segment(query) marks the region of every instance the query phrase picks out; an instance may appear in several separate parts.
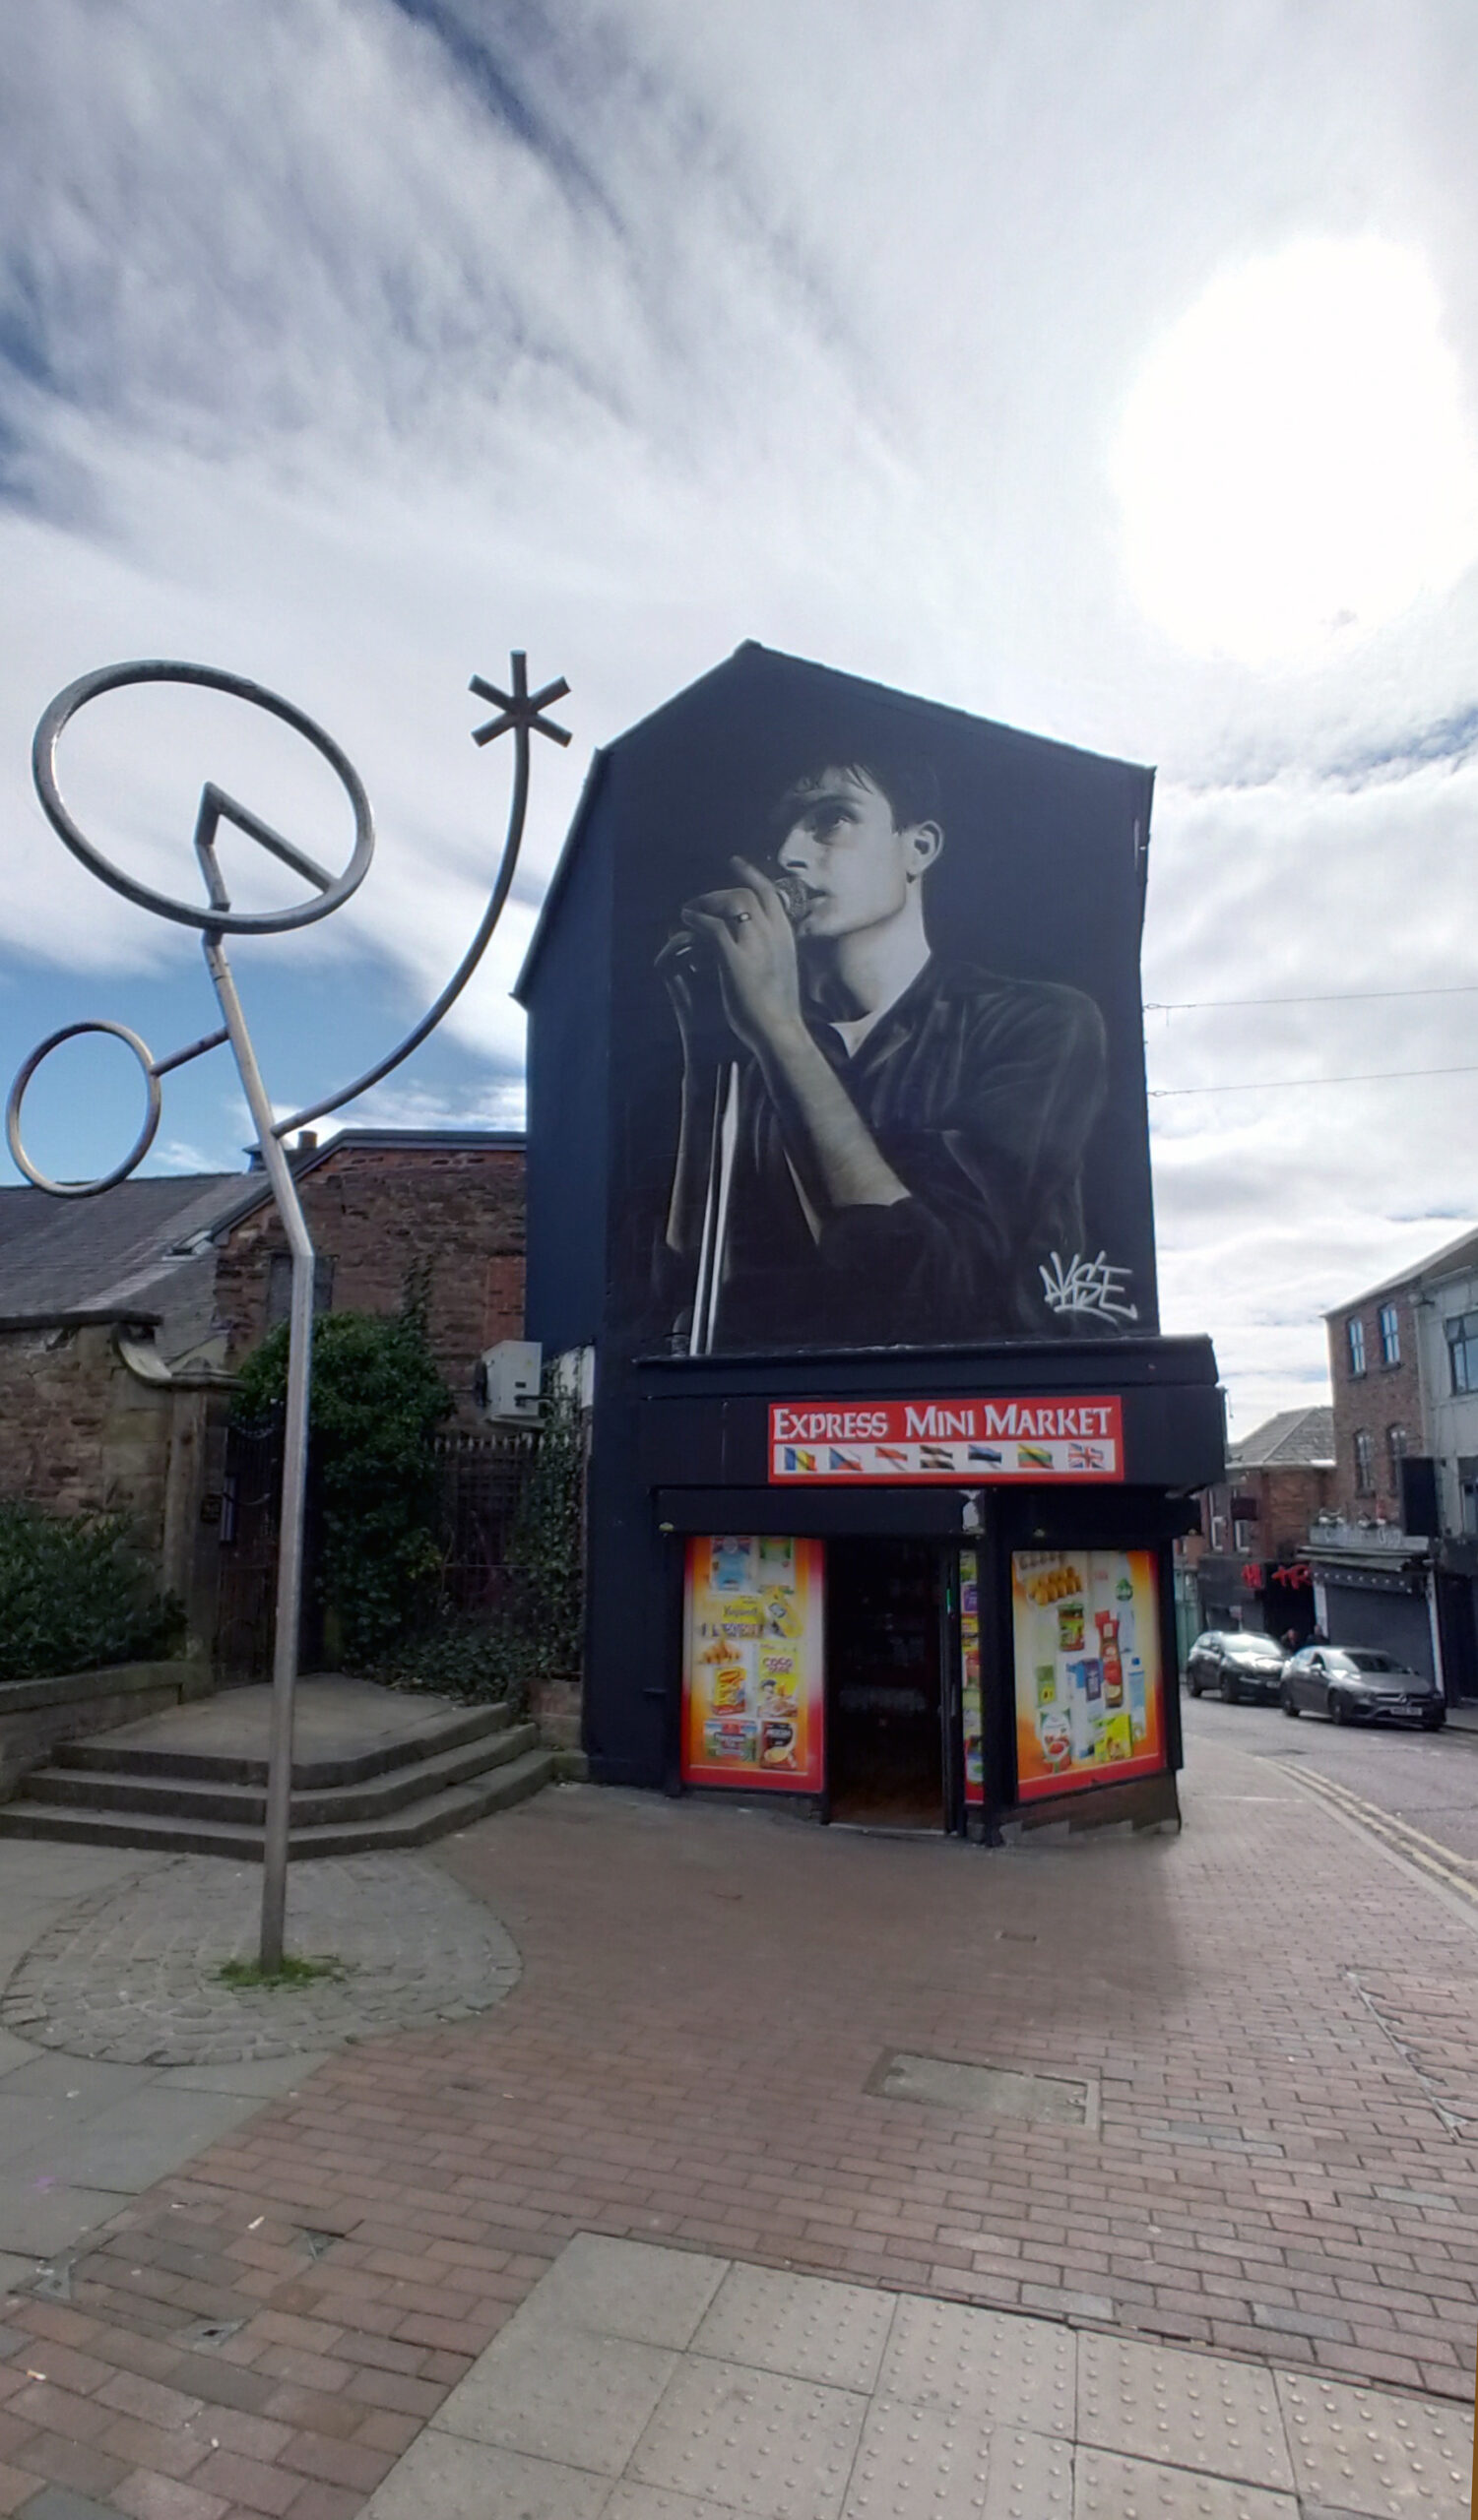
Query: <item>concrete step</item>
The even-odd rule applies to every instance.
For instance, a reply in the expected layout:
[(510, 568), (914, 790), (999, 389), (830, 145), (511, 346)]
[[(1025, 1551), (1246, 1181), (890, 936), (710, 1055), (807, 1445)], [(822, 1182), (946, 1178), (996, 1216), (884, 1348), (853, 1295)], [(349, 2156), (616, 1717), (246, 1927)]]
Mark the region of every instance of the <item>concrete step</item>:
[[(343, 1819), (292, 1828), (289, 1849), (292, 1859), (417, 1847), (474, 1823), (536, 1794), (555, 1773), (555, 1753), (536, 1746), (464, 1782), (373, 1818)], [(262, 1826), (171, 1814), (167, 1808), (149, 1813), (47, 1802), (27, 1797), (0, 1806), (0, 1837), (136, 1847), (156, 1851), (230, 1856), (247, 1860), (261, 1860)]]
[[(508, 1730), (511, 1720), (508, 1706), (496, 1703), (435, 1716), (428, 1711), (423, 1725), (415, 1733), (362, 1750), (293, 1762), (293, 1787), (310, 1790), (358, 1783)], [(75, 1740), (55, 1748), (55, 1767), (266, 1788), (267, 1759), (123, 1743), (114, 1734)], [(215, 1703), (228, 1704), (228, 1692)], [(300, 1691), (314, 1684), (299, 1682)]]
[[(56, 1807), (237, 1825), (260, 1830), (265, 1821), (265, 1784), (204, 1782), (172, 1762), (142, 1769), (89, 1762), (76, 1766), (58, 1761), (28, 1773), (19, 1786), (20, 1800)], [(500, 1730), (484, 1730), (460, 1747), (445, 1748), (357, 1782), (293, 1791), (290, 1802), (290, 1826), (302, 1829), (377, 1819), (473, 1781), (482, 1773), (512, 1763), (538, 1742), (538, 1728), (531, 1723), (511, 1726), (505, 1721)]]

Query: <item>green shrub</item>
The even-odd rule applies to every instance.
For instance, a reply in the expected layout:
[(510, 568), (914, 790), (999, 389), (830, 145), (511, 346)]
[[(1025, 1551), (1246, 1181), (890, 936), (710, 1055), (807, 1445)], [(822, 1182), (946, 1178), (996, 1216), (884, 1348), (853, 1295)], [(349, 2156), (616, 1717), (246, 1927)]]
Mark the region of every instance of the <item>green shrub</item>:
[(403, 1644), (386, 1664), (368, 1674), (384, 1683), (406, 1691), (421, 1691), (476, 1703), (507, 1703), (516, 1714), (526, 1710), (532, 1684), (544, 1674), (535, 1643), (515, 1614), (482, 1616), (447, 1614), (417, 1640)]
[[(442, 1561), (437, 1536), (438, 1484), (433, 1436), (455, 1404), (430, 1352), (422, 1309), (413, 1301), (394, 1317), (347, 1311), (322, 1315), (315, 1324), (310, 1398), (310, 1473), (321, 1537), (318, 1582), (325, 1605), (336, 1623), (342, 1660), (351, 1670), (387, 1654), (430, 1614)], [(234, 1406), (237, 1421), (249, 1427), (265, 1427), (285, 1406), (289, 1333), (286, 1324), (271, 1334), (241, 1369)]]
[(62, 1516), (25, 1503), (0, 1501), (0, 1681), (47, 1677), (132, 1660), (158, 1659), (180, 1651), (184, 1636), (184, 1612), (178, 1601), (161, 1594), (154, 1574), (135, 1546), (126, 1518), (118, 1515)]

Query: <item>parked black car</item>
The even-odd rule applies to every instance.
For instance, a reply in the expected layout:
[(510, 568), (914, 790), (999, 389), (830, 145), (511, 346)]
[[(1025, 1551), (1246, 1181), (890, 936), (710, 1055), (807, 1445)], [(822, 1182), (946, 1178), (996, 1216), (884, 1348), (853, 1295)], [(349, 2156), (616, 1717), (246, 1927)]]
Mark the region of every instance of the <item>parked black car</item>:
[(1216, 1690), (1225, 1702), (1234, 1703), (1244, 1698), (1274, 1700), (1279, 1696), (1284, 1666), (1284, 1648), (1264, 1634), (1239, 1630), (1204, 1632), (1195, 1640), (1187, 1659), (1186, 1676), (1189, 1693), (1197, 1698), (1206, 1690)]
[(1280, 1696), (1285, 1714), (1295, 1718), (1306, 1710), (1326, 1714), (1333, 1723), (1414, 1721), (1435, 1732), (1446, 1723), (1446, 1706), (1434, 1680), (1400, 1664), (1391, 1655), (1373, 1649), (1310, 1644), (1289, 1658), (1284, 1667)]

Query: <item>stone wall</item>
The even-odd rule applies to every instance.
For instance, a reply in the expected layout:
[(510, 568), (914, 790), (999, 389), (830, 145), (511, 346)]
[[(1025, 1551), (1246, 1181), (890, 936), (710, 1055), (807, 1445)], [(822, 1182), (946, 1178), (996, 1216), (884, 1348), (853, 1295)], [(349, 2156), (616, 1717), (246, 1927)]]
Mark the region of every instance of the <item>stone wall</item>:
[[(459, 1422), (478, 1423), (472, 1404), (473, 1374), (482, 1351), (502, 1339), (524, 1336), (524, 1159), (522, 1147), (334, 1147), (299, 1177), (299, 1194), (317, 1253), (333, 1263), (332, 1309), (388, 1313), (399, 1309), (413, 1276), (427, 1284), (430, 1339), (439, 1366), (457, 1398)], [(272, 1259), (288, 1250), (274, 1208), (267, 1204), (225, 1236), (217, 1270), (217, 1316), (227, 1328), (229, 1360), (236, 1364), (257, 1346), (267, 1330)]]
[(123, 1664), (95, 1671), (32, 1681), (0, 1684), (0, 1801), (11, 1797), (23, 1774), (45, 1763), (58, 1743), (137, 1721), (212, 1691), (209, 1668), (197, 1661)]
[(162, 1556), (174, 1408), (169, 1390), (142, 1383), (122, 1361), (109, 1326), (0, 1331), (0, 1494), (62, 1511), (121, 1511), (135, 1523), (141, 1544), (151, 1553)]
[(127, 1517), (140, 1549), (157, 1568), (161, 1588), (183, 1601), (191, 1639), (207, 1643), (214, 1632), (219, 1541), (217, 1525), (202, 1520), (202, 1496), (220, 1489), (226, 1401), (223, 1393), (144, 1381), (126, 1365), (110, 1326), (91, 1326), (0, 1331), (0, 1494), (65, 1513), (115, 1512)]

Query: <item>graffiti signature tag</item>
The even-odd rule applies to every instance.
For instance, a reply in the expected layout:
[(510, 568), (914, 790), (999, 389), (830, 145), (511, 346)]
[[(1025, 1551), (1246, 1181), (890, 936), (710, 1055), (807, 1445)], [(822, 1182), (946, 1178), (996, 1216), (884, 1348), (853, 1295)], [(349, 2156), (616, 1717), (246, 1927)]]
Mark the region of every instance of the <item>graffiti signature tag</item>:
[(1054, 1313), (1089, 1316), (1119, 1322), (1137, 1321), (1138, 1306), (1127, 1300), (1128, 1268), (1109, 1263), (1103, 1250), (1092, 1261), (1077, 1254), (1065, 1265), (1058, 1251), (1051, 1254), (1052, 1267), (1039, 1263), (1046, 1304)]

